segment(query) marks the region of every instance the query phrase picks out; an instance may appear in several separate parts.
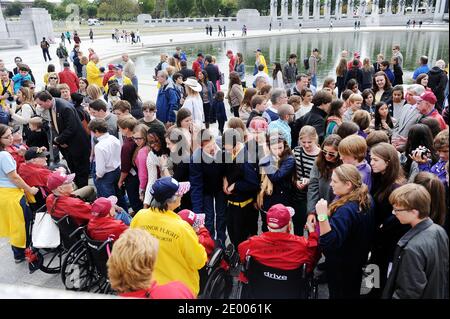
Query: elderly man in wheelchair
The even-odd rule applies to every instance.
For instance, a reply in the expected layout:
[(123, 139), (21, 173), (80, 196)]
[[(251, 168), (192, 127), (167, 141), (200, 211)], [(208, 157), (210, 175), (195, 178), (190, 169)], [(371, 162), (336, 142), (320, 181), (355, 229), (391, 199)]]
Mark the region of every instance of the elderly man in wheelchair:
[(282, 298), (291, 299), (309, 298), (316, 293), (317, 287), (313, 281), (313, 269), (319, 258), (318, 247), (318, 234), (315, 230), (313, 225), (308, 223), (306, 226), (309, 233), (308, 238), (298, 236), (291, 233), (292, 225), (291, 219), (295, 212), (291, 207), (287, 207), (281, 204), (276, 204), (267, 211), (267, 223), (269, 231), (250, 238), (239, 245), (238, 250), (243, 270), (240, 275), (238, 298), (247, 298), (270, 299)]

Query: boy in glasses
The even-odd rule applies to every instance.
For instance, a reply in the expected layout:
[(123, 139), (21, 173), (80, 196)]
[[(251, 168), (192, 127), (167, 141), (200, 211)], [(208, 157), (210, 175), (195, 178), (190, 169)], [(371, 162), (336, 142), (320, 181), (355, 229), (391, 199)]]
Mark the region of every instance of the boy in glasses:
[(449, 255), (448, 238), (444, 229), (436, 224), (429, 218), (431, 201), (430, 194), (423, 186), (411, 183), (400, 187), (393, 191), (389, 198), (389, 200), (393, 207), (393, 213), (402, 224), (408, 224), (412, 228), (398, 241), (394, 257), (394, 261), (382, 297), (386, 299), (448, 299), (448, 281)]

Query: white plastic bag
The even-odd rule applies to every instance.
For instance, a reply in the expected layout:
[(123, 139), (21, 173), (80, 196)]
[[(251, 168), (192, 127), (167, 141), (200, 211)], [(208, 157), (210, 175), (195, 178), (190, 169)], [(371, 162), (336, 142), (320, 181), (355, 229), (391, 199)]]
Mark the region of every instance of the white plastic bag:
[(45, 212), (41, 212), (35, 214), (35, 219), (32, 230), (32, 246), (36, 248), (57, 248), (60, 244), (60, 235), (59, 230), (57, 226), (51, 217), (49, 213)]

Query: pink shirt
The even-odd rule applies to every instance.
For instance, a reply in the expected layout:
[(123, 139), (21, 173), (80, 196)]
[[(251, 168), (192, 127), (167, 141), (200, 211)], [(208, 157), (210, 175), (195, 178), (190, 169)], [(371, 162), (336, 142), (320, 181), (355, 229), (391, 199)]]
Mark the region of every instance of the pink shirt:
[(147, 167), (146, 163), (149, 151), (149, 147), (144, 147), (139, 150), (139, 151), (135, 159), (135, 164), (138, 170), (138, 175), (140, 183), (139, 184), (139, 189), (141, 190), (145, 190), (147, 185), (148, 179), (148, 174)]

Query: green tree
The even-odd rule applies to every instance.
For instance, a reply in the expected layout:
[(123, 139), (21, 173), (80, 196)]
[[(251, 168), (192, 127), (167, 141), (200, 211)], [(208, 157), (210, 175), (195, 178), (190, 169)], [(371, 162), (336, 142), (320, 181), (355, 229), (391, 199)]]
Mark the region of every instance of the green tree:
[(138, 0), (138, 2), (140, 10), (141, 13), (150, 14), (154, 11), (155, 7), (155, 0)]
[(227, 17), (231, 16), (235, 16), (237, 11), (238, 5), (238, 1), (236, 0), (222, 0), (222, 5), (221, 3), (220, 9), (221, 15)]
[(43, 8), (47, 9), (47, 10), (49, 14), (53, 14), (53, 12), (56, 6), (55, 5), (55, 4), (48, 2), (45, 0), (35, 0), (32, 6), (36, 8)]
[(5, 16), (9, 17), (10, 16), (19, 16), (24, 8), (24, 5), (21, 3), (17, 1), (14, 1), (7, 6), (5, 10)]
[(202, 0), (201, 3), (207, 14), (207, 15), (212, 16), (216, 16), (217, 12), (218, 13), (222, 0)]
[(67, 18), (69, 14), (70, 13), (66, 12), (66, 6), (63, 6), (62, 4), (57, 6), (56, 6), (54, 10), (53, 11), (52, 18), (58, 20), (63, 20)]
[(113, 10), (111, 6), (111, 5), (106, 2), (104, 2), (100, 4), (97, 11), (97, 16), (106, 20), (109, 20), (113, 15)]
[(173, 1), (169, 1), (169, 12), (173, 13), (170, 10), (170, 2), (173, 2), (175, 5), (176, 10), (179, 12), (182, 17), (188, 17), (191, 11), (194, 6), (194, 0), (171, 0)]
[(93, 4), (91, 4), (86, 7), (86, 15), (90, 18), (96, 17), (97, 15), (97, 6)]

